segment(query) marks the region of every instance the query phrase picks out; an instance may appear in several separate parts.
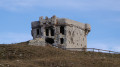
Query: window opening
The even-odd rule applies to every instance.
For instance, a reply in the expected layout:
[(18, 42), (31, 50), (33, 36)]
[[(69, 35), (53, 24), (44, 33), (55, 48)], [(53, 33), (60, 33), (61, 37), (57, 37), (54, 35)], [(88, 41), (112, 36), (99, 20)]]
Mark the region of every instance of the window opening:
[(54, 36), (54, 29), (53, 28), (49, 29), (51, 30), (51, 36)]
[(39, 29), (37, 29), (37, 35), (41, 34), (40, 33)]
[(64, 34), (65, 33), (64, 30), (64, 26), (61, 26), (60, 29), (60, 33)]
[(49, 36), (49, 29), (46, 29), (46, 36)]
[(50, 44), (53, 44), (54, 43), (54, 39), (50, 38), (46, 38), (45, 41)]
[(61, 44), (65, 43), (64, 42), (64, 39), (62, 38), (60, 38)]

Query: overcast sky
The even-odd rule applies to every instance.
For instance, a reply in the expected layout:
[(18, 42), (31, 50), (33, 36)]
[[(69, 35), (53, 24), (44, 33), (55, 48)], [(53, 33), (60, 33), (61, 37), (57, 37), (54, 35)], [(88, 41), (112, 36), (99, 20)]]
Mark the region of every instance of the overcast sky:
[(92, 28), (91, 31), (88, 36), (88, 48), (97, 48), (109, 50), (120, 51), (120, 0), (0, 0), (0, 44), (21, 42), (25, 41), (30, 40), (32, 39), (31, 34), (31, 22), (34, 21), (39, 20), (39, 17), (42, 16), (46, 16), (50, 17), (54, 15), (55, 15), (60, 18), (67, 18), (84, 23), (86, 23), (90, 24)]

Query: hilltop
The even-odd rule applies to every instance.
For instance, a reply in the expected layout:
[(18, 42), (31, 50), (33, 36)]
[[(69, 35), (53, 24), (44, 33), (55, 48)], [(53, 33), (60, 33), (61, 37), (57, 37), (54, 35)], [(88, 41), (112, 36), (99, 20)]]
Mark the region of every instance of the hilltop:
[(5, 45), (0, 44), (0, 67), (119, 67), (120, 65), (120, 54), (108, 54), (102, 53), (88, 52), (72, 51), (64, 50), (50, 46), (50, 45), (44, 47), (40, 46), (34, 46), (28, 45), (28, 42), (24, 42), (20, 43), (7, 45), (3, 44)]

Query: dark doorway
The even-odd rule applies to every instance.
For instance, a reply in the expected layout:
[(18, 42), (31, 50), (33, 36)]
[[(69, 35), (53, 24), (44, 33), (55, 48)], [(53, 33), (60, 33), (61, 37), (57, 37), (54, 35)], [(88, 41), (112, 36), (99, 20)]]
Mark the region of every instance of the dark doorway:
[(54, 39), (50, 38), (46, 38), (45, 41), (50, 44), (53, 44), (54, 43)]
[(64, 36), (64, 26), (61, 26), (60, 29), (60, 34), (61, 32)]
[(54, 36), (54, 29), (53, 28), (49, 29), (51, 30), (51, 36)]
[(40, 33), (39, 29), (37, 29), (37, 35), (41, 34)]
[(46, 36), (49, 36), (49, 29), (46, 29)]
[(65, 43), (64, 42), (64, 39), (62, 38), (60, 38), (61, 44)]

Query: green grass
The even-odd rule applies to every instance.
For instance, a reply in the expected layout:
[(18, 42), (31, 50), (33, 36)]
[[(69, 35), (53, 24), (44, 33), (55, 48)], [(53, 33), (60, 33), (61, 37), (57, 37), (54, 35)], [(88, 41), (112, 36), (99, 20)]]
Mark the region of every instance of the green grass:
[(49, 45), (44, 47), (40, 46), (32, 46), (28, 45), (28, 42), (24, 42), (22, 43), (7, 45), (1, 45), (0, 48), (0, 67), (120, 67), (120, 54), (110, 54), (100, 53), (86, 52), (72, 51), (64, 50), (50, 46)]

